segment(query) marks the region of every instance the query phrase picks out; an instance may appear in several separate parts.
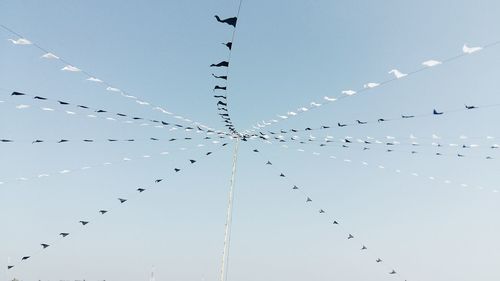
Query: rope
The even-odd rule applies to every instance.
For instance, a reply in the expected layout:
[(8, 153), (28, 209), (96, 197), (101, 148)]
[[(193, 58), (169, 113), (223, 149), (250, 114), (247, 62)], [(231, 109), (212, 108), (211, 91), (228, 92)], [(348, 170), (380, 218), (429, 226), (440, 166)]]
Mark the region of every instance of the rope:
[(226, 221), (225, 228), (224, 246), (223, 253), (221, 269), (221, 275), (220, 280), (223, 281), (227, 280), (227, 270), (229, 254), (231, 232), (232, 216), (233, 209), (234, 191), (235, 180), (237, 159), (238, 154), (239, 142), (239, 138), (236, 138), (235, 145), (233, 153), (233, 159), (232, 172), (230, 182), (230, 186), (228, 198), (228, 204)]
[[(266, 121), (270, 123), (266, 123), (264, 120), (264, 125), (257, 124), (257, 127), (254, 126), (254, 130), (246, 129), (248, 130), (243, 131), (248, 134), (258, 132), (263, 128), (279, 122), (281, 121), (274, 119)], [(443, 65), (470, 55), (470, 53), (463, 52), (444, 59), (439, 62)], [(350, 97), (350, 95), (345, 95), (343, 93), (329, 98), (333, 99), (324, 101), (321, 105), (327, 104), (343, 99)], [(407, 73), (406, 78), (414, 75), (418, 73), (432, 69), (433, 67), (426, 66), (422, 66), (417, 69)], [(490, 49), (500, 44), (500, 40), (497, 40), (482, 46), (482, 50)], [(380, 82), (376, 88), (400, 80), (400, 78), (391, 78), (384, 81)], [(363, 87), (355, 90), (355, 95), (368, 91), (370, 91), (374, 88), (370, 88)], [(307, 111), (302, 111), (302, 113), (308, 111), (319, 108), (318, 106), (306, 106), (301, 108), (307, 108)], [(295, 115), (291, 115), (287, 117), (291, 117)], [(283, 119), (288, 120), (289, 118)]]
[[(235, 26), (232, 33), (231, 39), (229, 42), (233, 43), (232, 44), (231, 48), (229, 50), (227, 61), (229, 63), (229, 67), (227, 67), (226, 71), (226, 75), (227, 79), (225, 84), (226, 86), (226, 92), (225, 94), (228, 105), (229, 105), (229, 83), (230, 79), (229, 72), (231, 65), (231, 59), (232, 53), (234, 46), (234, 42), (236, 34), (236, 31), (237, 27)], [(243, 0), (240, 0), (239, 3), (238, 9), (236, 14), (236, 18), (239, 19), (239, 17), (242, 5)], [(230, 116), (230, 111), (229, 106), (227, 106), (228, 113)], [(235, 128), (235, 132), (238, 134), (237, 130)], [(231, 123), (233, 122), (230, 119)]]
[[(108, 82), (103, 79), (99, 79), (101, 84), (105, 86), (106, 90), (111, 91), (106, 88), (113, 88), (117, 92), (123, 97), (134, 100), (137, 103), (142, 102), (153, 110), (163, 109), (163, 106), (149, 102), (131, 94), (130, 92), (121, 90), (122, 89), (117, 88), (112, 84)], [(176, 118), (175, 116), (181, 117), (177, 118), (189, 124), (196, 125), (212, 130), (211, 127), (173, 113), (172, 112), (166, 113), (161, 110), (162, 112), (166, 114), (171, 118)], [(26, 39), (26, 37), (12, 29), (0, 23), (0, 30), (3, 30), (12, 35), (19, 37), (19, 39)], [(55, 54), (55, 52), (51, 52), (47, 49), (37, 43), (30, 40), (30, 45), (41, 51), (44, 54), (50, 53)], [(79, 72), (88, 78), (99, 78), (88, 71), (79, 68)], [(67, 60), (60, 56), (56, 59), (66, 66), (76, 66), (73, 64)], [(175, 115), (171, 116), (170, 115)]]

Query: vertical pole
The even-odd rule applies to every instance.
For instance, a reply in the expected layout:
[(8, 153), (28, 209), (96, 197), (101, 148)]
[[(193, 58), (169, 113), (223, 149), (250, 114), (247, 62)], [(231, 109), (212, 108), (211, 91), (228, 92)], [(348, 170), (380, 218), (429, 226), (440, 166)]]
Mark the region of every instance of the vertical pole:
[(235, 145), (233, 152), (233, 157), (232, 172), (230, 182), (230, 186), (228, 198), (228, 204), (226, 221), (225, 228), (224, 245), (222, 261), (220, 281), (226, 281), (227, 275), (227, 271), (229, 252), (231, 231), (232, 217), (233, 202), (236, 168), (238, 152), (240, 138), (236, 137)]

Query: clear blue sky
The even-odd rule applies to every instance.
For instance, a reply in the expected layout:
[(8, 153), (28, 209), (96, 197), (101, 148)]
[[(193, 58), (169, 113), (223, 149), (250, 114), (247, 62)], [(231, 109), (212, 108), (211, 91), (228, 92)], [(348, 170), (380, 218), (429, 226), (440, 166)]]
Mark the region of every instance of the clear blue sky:
[[(319, 138), (327, 133), (337, 137), (420, 136), (429, 144), (431, 134), (438, 134), (449, 143), (481, 144), (464, 158), (433, 156), (437, 149), (423, 145), (421, 154), (387, 153), (382, 149), (365, 150), (307, 145), (301, 155), (296, 144), (287, 149), (258, 142), (242, 143), (240, 151), (229, 276), (229, 280), (402, 280), (498, 280), (500, 276), (500, 224), (498, 220), (500, 195), (490, 191), (499, 187), (498, 160), (486, 161), (481, 156), (487, 146), (500, 139), (498, 107), (378, 125), (356, 126), (313, 134)], [(0, 138), (24, 139), (24, 143), (0, 144), (0, 181), (9, 182), (0, 186), (0, 265), (38, 251), (40, 243), (54, 240), (61, 231), (76, 233), (23, 264), (11, 273), (0, 270), (1, 279), (16, 277), (26, 280), (146, 280), (152, 265), (156, 266), (157, 280), (218, 280), (231, 162), (231, 147), (215, 152), (211, 159), (200, 156), (207, 148), (195, 148), (202, 135), (69, 116), (56, 106), (57, 112), (41, 112), (40, 104), (26, 98), (11, 99), (8, 91), (0, 90), (0, 105)], [(298, 1), (282, 1), (245, 1), (242, 7), (231, 61), (229, 90), (232, 118), (238, 129), (246, 129), (259, 122), (345, 90), (390, 78), (388, 71), (396, 67), (406, 73), (419, 68), (421, 62), (430, 59), (441, 60), (460, 53), (463, 43), (481, 46), (500, 39), (499, 1)], [(205, 1), (24, 1), (0, 0), (0, 22), (83, 69), (135, 95), (181, 115), (221, 129), (211, 90), (215, 84), (209, 64), (225, 59), (228, 51), (220, 44), (230, 39), (232, 28), (216, 23), (212, 15), (234, 16), (238, 6), (237, 0)], [(495, 47), (319, 109), (269, 128), (282, 129), (365, 120), (463, 107), (463, 103), (479, 105), (499, 103), (498, 90), (500, 47)], [(58, 62), (40, 59), (41, 52), (29, 46), (13, 46), (8, 40), (12, 35), (0, 30), (0, 87), (152, 118), (170, 120), (166, 116), (108, 92), (73, 73), (61, 72)], [(79, 143), (31, 145), (29, 139), (43, 139), (183, 137), (190, 135), (199, 140), (183, 143)], [(76, 222), (90, 218), (101, 208), (113, 208), (113, 212), (92, 223), (83, 232)], [(343, 224), (341, 232), (316, 212), (318, 206), (339, 218)], [(301, 194), (291, 192), (290, 184), (300, 185), (314, 200), (315, 208), (307, 207)], [(187, 166), (187, 158), (201, 161), (175, 176), (172, 167)], [(133, 192), (138, 186), (154, 187), (139, 197)], [(153, 179), (167, 177), (167, 184), (152, 186)], [(131, 197), (127, 205), (119, 206), (116, 197)], [(13, 108), (20, 103), (32, 104), (34, 108), (23, 110)], [(362, 240), (347, 241), (345, 233), (352, 232)], [(364, 242), (371, 250), (365, 255), (358, 250)], [(460, 134), (479, 138), (466, 141), (458, 140)], [(393, 267), (403, 275), (394, 277), (387, 274)], [(383, 257), (385, 265), (375, 264), (374, 255)], [(73, 172), (86, 165), (95, 166), (87, 171)], [(281, 170), (288, 175), (285, 181), (276, 176)], [(268, 158), (278, 171), (263, 165)], [(35, 179), (40, 173), (51, 173), (49, 178)], [(264, 159), (250, 151), (259, 147)], [(55, 175), (65, 169), (73, 170), (69, 174)], [(124, 156), (134, 159), (127, 163), (120, 161)], [(443, 184), (443, 179), (453, 179), (453, 184)], [(20, 177), (29, 177), (28, 181), (15, 181)]]

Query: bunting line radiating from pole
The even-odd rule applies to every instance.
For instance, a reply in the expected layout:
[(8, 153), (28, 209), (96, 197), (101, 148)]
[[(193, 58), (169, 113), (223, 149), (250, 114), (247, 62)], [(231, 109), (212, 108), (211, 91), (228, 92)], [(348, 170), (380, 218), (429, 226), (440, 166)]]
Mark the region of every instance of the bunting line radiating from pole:
[(290, 179), (289, 175), (279, 168), (277, 168), (275, 163), (266, 158), (259, 149), (253, 149), (254, 154), (256, 154), (260, 156), (262, 160), (262, 164), (273, 169), (275, 176), (285, 181), (290, 188), (289, 190), (293, 192), (298, 192), (303, 198), (304, 204), (311, 206), (317, 214), (328, 218), (329, 224), (345, 233), (346, 241), (354, 242), (358, 242), (360, 253), (364, 255), (371, 254), (373, 262), (383, 267), (386, 267), (385, 271), (387, 275), (391, 276), (392, 275), (396, 276), (402, 280), (408, 281), (408, 279), (402, 277), (399, 271), (398, 271), (393, 267), (388, 265), (386, 259), (371, 252), (370, 247), (365, 242), (358, 239), (358, 235), (344, 229), (344, 222), (338, 217), (332, 214), (327, 210), (316, 204), (315, 198), (308, 194), (303, 186), (299, 186)]
[(257, 133), (252, 134), (252, 136), (264, 136), (268, 134), (284, 134), (313, 131), (324, 130), (330, 130), (348, 127), (371, 125), (383, 125), (388, 122), (410, 120), (418, 118), (423, 118), (434, 117), (438, 118), (444, 115), (461, 112), (470, 112), (482, 109), (500, 107), (500, 103), (492, 103), (478, 106), (470, 105), (464, 105), (464, 107), (446, 110), (440, 110), (434, 109), (430, 110), (426, 113), (414, 114), (409, 113), (403, 114), (397, 117), (379, 117), (374, 119), (366, 120), (358, 119), (353, 122), (338, 122), (334, 125), (330, 124), (318, 126), (314, 126), (302, 128), (282, 129), (275, 131), (267, 131), (267, 133), (263, 132), (262, 130)]
[[(471, 155), (476, 155), (473, 151), (483, 147), (489, 151), (482, 159), (490, 160), (494, 159), (493, 152), (497, 151), (500, 147), (497, 143), (482, 146), (476, 143), (469, 144), (464, 143), (460, 144), (454, 143), (443, 143), (439, 141), (435, 141), (428, 145), (423, 144), (419, 142), (413, 141), (410, 143), (402, 143), (396, 140), (392, 136), (390, 140), (380, 141), (371, 137), (364, 139), (353, 139), (352, 137), (348, 136), (339, 139), (335, 139), (331, 136), (326, 137), (323, 141), (317, 141), (315, 137), (310, 134), (309, 138), (304, 140), (296, 138), (286, 139), (278, 137), (274, 137), (274, 139), (269, 138), (265, 142), (269, 143), (276, 142), (284, 145), (291, 144), (317, 146), (322, 148), (331, 147), (336, 147), (344, 149), (350, 149), (352, 146), (360, 148), (364, 151), (382, 149), (388, 152), (392, 152), (396, 151), (407, 152), (411, 154), (416, 154), (420, 152), (430, 152), (422, 149), (429, 148), (435, 149), (431, 152), (437, 156), (450, 156), (452, 155), (461, 158)], [(411, 150), (404, 150), (396, 149), (393, 147), (403, 147), (404, 145), (411, 147)], [(444, 149), (458, 149), (452, 154)]]
[[(328, 148), (333, 148), (345, 150), (350, 150), (357, 149), (364, 152), (371, 151), (375, 151), (388, 153), (399, 152), (408, 154), (413, 155), (424, 155), (442, 157), (467, 158), (490, 160), (490, 161), (496, 159), (493, 153), (483, 154), (479, 156), (468, 147), (463, 146), (459, 147), (461, 149), (450, 152), (448, 151), (443, 151), (444, 147), (440, 146), (430, 146), (436, 150), (432, 151), (421, 150), (426, 147), (419, 146), (420, 149), (416, 148), (409, 150), (394, 148), (394, 146), (400, 146), (389, 142), (382, 144), (387, 147), (374, 147), (370, 145), (363, 145), (359, 143), (351, 142), (353, 143), (322, 143), (318, 145), (311, 142), (304, 142), (296, 143), (292, 142), (292, 144), (302, 145), (303, 148), (306, 145), (310, 146), (314, 144), (323, 149)], [(288, 146), (289, 145), (280, 143), (284, 146)], [(269, 143), (273, 143), (270, 140)], [(493, 151), (492, 149), (489, 150)]]
[(461, 53), (453, 55), (443, 60), (430, 59), (421, 63), (421, 66), (407, 73), (403, 73), (395, 68), (387, 73), (393, 76), (392, 78), (386, 79), (381, 82), (367, 82), (361, 87), (359, 87), (355, 90), (351, 89), (343, 90), (339, 94), (332, 96), (325, 96), (321, 102), (313, 101), (308, 105), (299, 107), (293, 111), (289, 111), (285, 114), (277, 114), (277, 119), (271, 119), (267, 121), (263, 121), (252, 126), (253, 129), (248, 129), (242, 132), (249, 134), (258, 132), (264, 128), (288, 119), (302, 114), (303, 113), (316, 109), (326, 104), (333, 103), (339, 100), (366, 92), (394, 82), (403, 79), (405, 79), (418, 73), (429, 70), (438, 66), (443, 65), (448, 63), (478, 52), (495, 47), (500, 43), (500, 41), (494, 41), (479, 47), (468, 47), (467, 45), (463, 45)]
[[(412, 177), (424, 178), (432, 182), (439, 183), (450, 186), (450, 185), (454, 185), (463, 189), (463, 188), (488, 191), (495, 194), (500, 193), (500, 190), (496, 188), (486, 187), (482, 185), (466, 183), (461, 181), (455, 180), (450, 179), (435, 175), (425, 175), (416, 171), (411, 171), (403, 172), (406, 170), (402, 168), (387, 168), (390, 167), (382, 163), (374, 164), (369, 164), (369, 162), (364, 160), (360, 161), (355, 161), (349, 158), (344, 158), (338, 157), (330, 153), (325, 153), (319, 152), (312, 150), (307, 150), (302, 148), (298, 149), (291, 149), (287, 146), (279, 145), (282, 149), (295, 151), (299, 153), (306, 153), (316, 157), (323, 155), (331, 160), (336, 160), (348, 165), (356, 163), (362, 166), (370, 166), (375, 167), (379, 170), (384, 171), (391, 171), (399, 175), (406, 175)], [(271, 145), (274, 143), (267, 143)]]
[[(50, 242), (44, 242), (40, 244), (41, 248), (37, 251), (32, 254), (26, 255), (22, 255), (18, 262), (10, 264), (7, 267), (8, 270), (13, 270), (18, 268), (20, 264), (25, 263), (29, 260), (32, 260), (32, 258), (41, 254), (63, 240), (67, 237), (74, 234), (75, 230), (71, 232), (60, 232), (58, 236), (60, 238), (54, 240)], [(107, 208), (105, 209), (96, 210), (94, 213), (95, 214), (92, 220), (88, 219), (76, 219), (75, 223), (79, 225), (77, 230), (83, 231), (83, 228), (102, 217), (113, 210), (115, 210)], [(158, 178), (151, 182), (151, 183), (144, 186), (136, 187), (134, 194), (138, 196), (144, 192), (150, 190), (154, 186), (167, 182), (167, 179), (163, 176), (160, 178)], [(197, 161), (192, 159), (188, 159), (185, 163), (185, 167), (180, 168), (175, 168), (171, 173), (174, 175), (179, 174), (180, 172), (196, 163)], [(118, 206), (121, 206), (125, 204), (130, 200), (130, 196), (125, 197), (124, 196), (120, 197), (116, 197)], [(203, 155), (207, 157), (213, 153), (207, 154), (213, 151), (209, 151)], [(222, 148), (226, 145), (219, 147)]]
[(28, 39), (19, 33), (8, 27), (0, 23), (0, 29), (17, 38), (17, 39), (10, 38), (7, 40), (16, 46), (31, 46), (42, 52), (41, 59), (59, 61), (63, 67), (60, 70), (64, 72), (73, 73), (79, 73), (83, 75), (89, 83), (93, 83), (97, 85), (101, 85), (103, 89), (110, 93), (117, 94), (130, 100), (134, 100), (137, 105), (150, 107), (152, 110), (159, 111), (169, 116), (180, 120), (194, 126), (199, 126), (209, 130), (218, 131), (203, 124), (176, 114), (164, 108), (163, 107), (141, 99), (131, 94), (92, 74), (76, 66), (61, 56)]
[[(136, 159), (141, 159), (145, 160), (152, 159), (156, 155), (166, 156), (170, 154), (170, 152), (166, 150), (152, 154), (144, 154), (137, 155), (133, 157), (128, 154), (126, 154), (119, 159), (97, 163), (89, 165), (83, 165), (76, 167), (68, 167), (57, 170), (59, 171), (47, 172), (41, 172), (36, 175), (30, 176), (21, 176), (8, 180), (9, 179), (0, 178), (0, 187), (5, 186), (19, 182), (25, 182), (37, 179), (39, 180), (55, 176), (67, 175), (79, 172), (84, 172), (88, 170), (100, 167), (106, 167), (117, 164), (122, 163), (127, 163)], [(180, 147), (176, 150), (183, 151), (188, 151), (207, 146), (204, 144), (200, 143), (190, 149), (185, 147)], [(224, 143), (218, 140), (212, 140), (210, 143), (214, 145), (220, 145), (225, 146), (228, 144), (224, 142)], [(208, 155), (212, 154), (210, 152)]]
[[(10, 139), (0, 138), (0, 143), (16, 143), (45, 144), (51, 143), (55, 144), (82, 143), (92, 144), (99, 143), (126, 143), (149, 142), (163, 142), (186, 141), (190, 141), (194, 139), (192, 137), (170, 138), (151, 137), (147, 138), (102, 138), (104, 139), (96, 138), (89, 138), (75, 139), (63, 138), (51, 139), (33, 138), (28, 140), (24, 139)], [(213, 140), (208, 136), (200, 140)], [(227, 137), (222, 136), (221, 139), (225, 139)]]
[[(310, 133), (308, 136), (294, 135), (288, 138), (283, 135), (275, 135), (272, 137), (267, 137), (266, 141), (276, 141), (282, 143), (299, 143), (303, 144), (307, 143), (323, 145), (329, 143), (350, 143), (372, 145), (392, 145), (422, 147), (428, 146), (437, 147), (470, 148), (477, 149), (481, 148), (494, 149), (500, 148), (500, 145), (495, 141), (496, 137), (492, 136), (472, 137), (461, 135), (455, 138), (451, 137), (447, 137), (445, 138), (435, 134), (428, 138), (422, 137), (417, 137), (411, 133), (409, 137), (397, 137), (390, 135), (380, 137), (366, 136), (362, 137), (350, 135), (335, 137), (332, 135), (327, 134), (323, 136), (313, 135)], [(489, 143), (481, 143), (480, 140), (485, 140)], [(257, 139), (255, 138), (249, 138), (251, 141)]]
[[(10, 93), (10, 97), (30, 97), (32, 102), (49, 102), (66, 109), (58, 110), (53, 107), (39, 107), (44, 112), (49, 112), (64, 111), (68, 116), (82, 115), (72, 110), (67, 110), (69, 106), (79, 110), (87, 111), (90, 113), (82, 116), (93, 119), (100, 119), (108, 121), (117, 121), (120, 119), (128, 119), (122, 123), (131, 124), (137, 124), (142, 127), (145, 126), (153, 126), (157, 128), (161, 128), (170, 127), (170, 130), (177, 130), (181, 128), (187, 131), (197, 130), (207, 134), (212, 133), (220, 135), (227, 135), (226, 133), (209, 129), (203, 128), (201, 126), (197, 125), (193, 127), (184, 125), (177, 123), (168, 122), (156, 119), (150, 119), (145, 117), (134, 115), (117, 112), (113, 112), (106, 109), (93, 107), (91, 106), (81, 104), (77, 104), (67, 101), (63, 101), (59, 99), (50, 99), (43, 96), (28, 94), (24, 92), (10, 91), (6, 90)], [(16, 104), (15, 109), (24, 110), (32, 108), (32, 105), (24, 103), (22, 104)], [(0, 104), (5, 103), (5, 101), (0, 101)]]

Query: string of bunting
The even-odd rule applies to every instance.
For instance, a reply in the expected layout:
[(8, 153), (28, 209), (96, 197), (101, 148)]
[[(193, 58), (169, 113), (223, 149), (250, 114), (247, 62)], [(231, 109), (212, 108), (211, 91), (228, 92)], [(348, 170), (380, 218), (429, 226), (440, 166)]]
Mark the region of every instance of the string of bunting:
[[(152, 137), (148, 138), (129, 138), (125, 139), (115, 138), (97, 139), (93, 138), (77, 139), (69, 139), (65, 138), (53, 139), (42, 139), (36, 138), (32, 140), (20, 140), (8, 139), (0, 138), (0, 143), (29, 143), (33, 144), (46, 143), (58, 143), (56, 144), (66, 143), (125, 143), (150, 141), (153, 142), (168, 142), (188, 140), (193, 140), (193, 137), (173, 138), (167, 138)], [(207, 136), (202, 139), (205, 140), (210, 140), (213, 138)]]
[(73, 73), (79, 73), (83, 75), (89, 83), (94, 83), (97, 85), (101, 85), (107, 92), (119, 95), (135, 102), (136, 104), (149, 107), (153, 110), (158, 111), (169, 116), (183, 121), (193, 126), (199, 126), (208, 130), (218, 131), (198, 122), (192, 121), (192, 120), (176, 114), (168, 110), (163, 107), (144, 100), (139, 99), (137, 96), (131, 94), (92, 74), (91, 73), (80, 68), (71, 63), (66, 59), (52, 51), (50, 51), (46, 48), (28, 39), (19, 33), (8, 27), (0, 23), (0, 29), (15, 37), (7, 40), (16, 46), (31, 46), (42, 52), (41, 58), (45, 60), (50, 60), (59, 61), (63, 67), (60, 70), (64, 72)]
[[(72, 232), (60, 232), (58, 236), (60, 238), (55, 239), (51, 242), (45, 242), (40, 244), (40, 249), (32, 254), (22, 256), (17, 263), (8, 264), (7, 269), (12, 270), (16, 268), (20, 264), (32, 259), (32, 258), (41, 254), (58, 243), (65, 239), (79, 230), (82, 231), (89, 224), (93, 222), (112, 211), (115, 209), (109, 208), (103, 208), (105, 209), (96, 210), (92, 219), (86, 219), (75, 220), (75, 222), (79, 224), (79, 229)], [(149, 184), (142, 186), (137, 187), (134, 193), (136, 197), (137, 196), (151, 189), (155, 186), (166, 183), (168, 179), (164, 177), (157, 178)], [(178, 174), (185, 169), (195, 164), (199, 160), (192, 159), (188, 159), (187, 164), (183, 167), (174, 168), (172, 172), (174, 174)], [(130, 197), (117, 197), (117, 201), (120, 207), (130, 200)], [(212, 151), (208, 151), (205, 155), (207, 157), (212, 154)], [(226, 145), (225, 143), (221, 148)]]
[(439, 117), (444, 115), (449, 114), (467, 111), (483, 109), (490, 108), (499, 107), (500, 105), (499, 103), (491, 103), (493, 104), (477, 105), (464, 105), (464, 107), (446, 110), (441, 110), (433, 109), (426, 113), (414, 114), (402, 114), (396, 117), (381, 117), (371, 120), (364, 120), (358, 119), (353, 122), (345, 123), (347, 122), (338, 122), (334, 125), (329, 124), (327, 125), (322, 125), (318, 127), (295, 128), (289, 129), (280, 129), (276, 131), (269, 131), (265, 132), (261, 131), (256, 134), (251, 134), (254, 136), (260, 136), (265, 137), (269, 134), (273, 135), (280, 134), (280, 135), (294, 133), (315, 131), (322, 130), (332, 130), (340, 128), (356, 126), (371, 125), (382, 125), (388, 122), (400, 121), (413, 119), (418, 118), (435, 117)]
[(225, 75), (216, 75), (212, 72), (212, 76), (216, 79), (225, 81), (225, 86), (215, 85), (212, 91), (215, 93), (216, 91), (225, 93), (224, 94), (214, 94), (214, 98), (217, 100), (216, 106), (217, 106), (218, 113), (221, 118), (225, 126), (232, 134), (239, 135), (230, 117), (230, 113), (228, 105), (228, 94), (227, 96), (228, 89), (229, 69), (235, 36), (236, 34), (236, 26), (239, 16), (243, 0), (240, 0), (238, 9), (235, 17), (233, 17), (222, 19), (217, 15), (215, 15), (215, 19), (220, 23), (225, 24), (232, 26), (233, 30), (231, 40), (226, 43), (221, 43), (228, 48), (228, 55), (227, 60), (212, 64), (211, 63), (210, 67), (222, 68), (220, 67), (226, 68)]
[[(478, 190), (483, 190), (494, 193), (499, 193), (499, 190), (495, 188), (488, 188), (481, 185), (465, 183), (456, 181), (451, 179), (438, 176), (434, 175), (424, 175), (421, 173), (413, 171), (404, 172), (404, 169), (398, 168), (392, 169), (385, 165), (380, 163), (378, 164), (369, 164), (369, 162), (364, 160), (360, 161), (354, 161), (348, 158), (340, 158), (334, 155), (330, 154), (322, 153), (312, 150), (307, 150), (302, 148), (298, 149), (291, 149), (299, 153), (309, 153), (314, 156), (318, 156), (325, 155), (328, 159), (341, 161), (341, 162), (346, 164), (357, 163), (363, 166), (370, 166), (378, 168), (380, 170), (388, 171), (392, 171), (399, 175), (406, 174), (412, 177), (417, 177), (427, 179), (430, 181), (438, 183), (442, 183), (446, 185), (455, 185), (461, 188), (468, 188)], [(286, 145), (280, 145), (279, 147), (290, 151), (290, 147)], [(274, 143), (268, 142), (269, 145)]]
[[(286, 136), (282, 134), (275, 135), (271, 138), (268, 139), (273, 139), (273, 138), (278, 140), (282, 139), (299, 140), (309, 139), (314, 140), (322, 140), (337, 139), (341, 140), (346, 139), (355, 139), (357, 142), (372, 141), (375, 143), (384, 143), (384, 141), (392, 141), (396, 142), (400, 140), (403, 141), (411, 141), (411, 144), (415, 143), (418, 144), (420, 140), (426, 141), (441, 142), (442, 140), (451, 141), (455, 141), (462, 142), (472, 140), (478, 141), (482, 140), (486, 140), (490, 142), (495, 140), (498, 138), (492, 135), (476, 136), (471, 136), (462, 134), (457, 136), (446, 136), (435, 133), (428, 136), (417, 136), (412, 133), (406, 136), (388, 135), (376, 137), (372, 136), (362, 136), (364, 137), (348, 135), (337, 137), (327, 134), (323, 136), (313, 135), (310, 132), (308, 136), (296, 134), (288, 138), (285, 138)], [(452, 143), (449, 144), (453, 147)]]
[(421, 72), (426, 71), (438, 66), (443, 65), (481, 51), (497, 46), (500, 42), (500, 41), (494, 41), (483, 46), (470, 47), (466, 43), (462, 47), (462, 52), (451, 56), (442, 60), (430, 59), (422, 62), (420, 67), (416, 68), (412, 71), (405, 73), (397, 69), (392, 69), (387, 73), (393, 76), (380, 82), (367, 82), (361, 87), (355, 90), (351, 89), (346, 90), (342, 90), (340, 94), (333, 96), (324, 96), (323, 101), (319, 102), (313, 101), (308, 105), (299, 107), (296, 111), (289, 111), (284, 115), (277, 114), (277, 119), (271, 119), (267, 121), (263, 121), (252, 126), (253, 129), (250, 129), (243, 131), (247, 134), (251, 134), (261, 130), (266, 127), (279, 122), (320, 107), (323, 105), (335, 102), (342, 99), (370, 91), (381, 86), (392, 83), (399, 80), (407, 78)]
[[(429, 155), (444, 157), (472, 158), (476, 157), (480, 159), (492, 160), (496, 159), (493, 154), (489, 153), (485, 155), (477, 156), (471, 148), (471, 146), (463, 145), (459, 147), (460, 150), (455, 151), (451, 152), (447, 151), (443, 151), (443, 148), (448, 148), (457, 149), (453, 147), (443, 147), (442, 145), (430, 146), (430, 148), (434, 148), (434, 151), (428, 151), (422, 150), (423, 146), (420, 146), (420, 149), (414, 148), (410, 150), (405, 149), (393, 148), (399, 145), (392, 142), (382, 143), (387, 147), (374, 147), (371, 142), (367, 145), (350, 141), (349, 139), (346, 139), (342, 142), (336, 142), (331, 140), (321, 143), (318, 145), (312, 142), (299, 142), (294, 144), (307, 145), (317, 145), (318, 147), (327, 148), (353, 149), (353, 146), (361, 151), (382, 151), (387, 153), (398, 152), (414, 155), (418, 154)], [(287, 146), (286, 144), (282, 146)]]
[[(165, 156), (171, 153), (168, 151), (164, 150), (160, 152), (153, 154), (142, 154), (138, 156), (132, 157), (128, 155), (124, 156), (118, 160), (114, 161), (115, 162), (108, 161), (91, 165), (83, 165), (78, 167), (72, 168), (65, 168), (55, 172), (49, 173), (45, 172), (39, 173), (33, 176), (21, 176), (14, 179), (8, 180), (0, 179), (0, 186), (3, 186), (17, 182), (24, 182), (29, 181), (35, 179), (42, 179), (58, 175), (64, 175), (71, 174), (77, 172), (81, 172), (86, 171), (93, 168), (105, 167), (121, 163), (126, 163), (134, 160), (135, 159), (152, 159), (154, 155), (158, 155)], [(214, 140), (210, 143), (214, 145), (219, 145), (223, 147), (227, 145), (227, 143), (222, 143), (218, 140)], [(204, 147), (207, 145), (200, 143), (192, 148), (199, 148)], [(177, 149), (181, 151), (186, 151), (191, 149), (185, 147), (181, 147)], [(211, 152), (208, 152), (207, 156), (211, 154)]]
[[(291, 138), (289, 141), (278, 137), (274, 137), (275, 141), (282, 144), (286, 143), (297, 144), (303, 144), (316, 145), (320, 147), (334, 147), (349, 148), (352, 146), (359, 146), (364, 151), (370, 150), (373, 148), (377, 149), (376, 145), (385, 146), (385, 152), (401, 151), (405, 151), (396, 149), (393, 147), (407, 145), (412, 147), (412, 149), (405, 152), (413, 154), (418, 154), (421, 150), (415, 148), (421, 148), (430, 147), (436, 149), (432, 153), (437, 156), (453, 155), (459, 157), (465, 157), (465, 154), (472, 154), (472, 150), (480, 148), (480, 145), (475, 143), (471, 144), (465, 143), (461, 144), (453, 143), (446, 144), (441, 142), (433, 142), (429, 145), (427, 145), (414, 141), (410, 143), (401, 143), (391, 136), (391, 139), (384, 142), (374, 139), (375, 138), (359, 139), (353, 140), (352, 137), (347, 136), (341, 139), (336, 140), (332, 137), (328, 137), (318, 143), (315, 137), (311, 136), (307, 140), (303, 140)], [(497, 143), (488, 145), (487, 144), (488, 153), (489, 154), (483, 157), (488, 160), (494, 159), (491, 153), (498, 149), (500, 147)], [(442, 150), (446, 148), (453, 149), (460, 149), (454, 154), (447, 153)], [(271, 143), (271, 138), (265, 141)]]
[[(359, 244), (359, 249), (360, 253), (366, 255), (370, 253), (370, 246), (369, 248), (365, 242), (358, 240), (358, 235), (344, 229), (344, 223), (339, 217), (332, 214), (327, 210), (316, 205), (316, 201), (307, 193), (305, 188), (301, 186), (300, 187), (291, 180), (289, 178), (285, 172), (275, 167), (275, 164), (268, 159), (267, 160), (259, 149), (253, 149), (253, 152), (261, 157), (265, 166), (273, 168), (276, 172), (275, 175), (286, 182), (292, 192), (296, 192), (303, 197), (303, 202), (313, 208), (317, 214), (328, 218), (329, 223), (338, 230), (345, 232), (346, 241)], [(386, 260), (377, 255), (374, 255), (373, 262), (382, 266), (386, 266), (388, 268), (386, 271), (388, 275), (401, 276), (401, 274), (392, 267), (388, 266)], [(408, 279), (402, 278), (404, 280)]]
[[(490, 142), (496, 138), (491, 136), (481, 137), (472, 137), (477, 140), (473, 143), (469, 141), (473, 138), (462, 135), (456, 140), (458, 142), (443, 142), (443, 138), (435, 134), (433, 134), (431, 138), (432, 142), (428, 143), (426, 138), (418, 138), (412, 134), (407, 138), (396, 137), (388, 135), (382, 138), (377, 138), (369, 136), (363, 137), (344, 136), (335, 138), (334, 136), (328, 135), (320, 137), (311, 134), (306, 137), (295, 135), (289, 138), (286, 138), (282, 135), (267, 138), (268, 141), (276, 141), (282, 143), (290, 142), (303, 144), (307, 143), (311, 143), (311, 144), (320, 142), (319, 146), (324, 146), (324, 143), (352, 143), (366, 145), (382, 145), (393, 146), (397, 145), (402, 146), (425, 147), (428, 146), (444, 148), (444, 147), (457, 148), (472, 148), (477, 149), (481, 148), (494, 149), (500, 148), (500, 146), (495, 142)], [(476, 142), (480, 138), (488, 141), (490, 143), (484, 144)], [(422, 139), (423, 142), (419, 141)]]
[[(123, 123), (132, 124), (140, 121), (139, 126), (147, 126), (152, 125), (158, 128), (170, 127), (171, 130), (175, 130), (182, 128), (188, 131), (195, 130), (209, 134), (227, 135), (223, 132), (207, 129), (199, 125), (193, 127), (184, 125), (177, 123), (166, 122), (166, 121), (155, 119), (149, 119), (144, 117), (118, 112), (109, 111), (108, 109), (98, 108), (82, 104), (76, 104), (65, 100), (65, 101), (58, 99), (54, 100), (43, 96), (29, 94), (21, 92), (14, 91), (9, 95), (12, 97), (30, 97), (31, 101), (42, 102), (48, 102), (58, 106), (59, 107), (75, 108), (79, 110), (87, 111), (90, 113), (84, 116), (91, 118), (101, 118), (108, 121), (117, 121), (117, 118), (126, 119)], [(21, 110), (30, 108), (32, 105), (24, 104), (18, 104), (15, 108)], [(57, 111), (54, 107), (41, 107), (40, 110), (47, 112), (52, 112)], [(78, 113), (72, 110), (68, 110), (64, 109), (63, 111), (70, 116), (78, 115)], [(0, 104), (6, 102), (0, 100)], [(100, 115), (106, 115), (106, 117)]]

